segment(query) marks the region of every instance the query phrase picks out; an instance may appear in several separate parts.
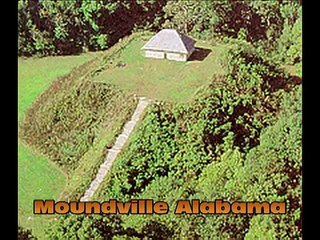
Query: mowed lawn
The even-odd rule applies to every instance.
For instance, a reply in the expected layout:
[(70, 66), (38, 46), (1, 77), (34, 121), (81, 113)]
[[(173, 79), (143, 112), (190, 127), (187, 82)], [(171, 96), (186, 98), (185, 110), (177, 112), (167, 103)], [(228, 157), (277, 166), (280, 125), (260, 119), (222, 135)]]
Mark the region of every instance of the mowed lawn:
[(224, 70), (222, 66), (221, 61), (223, 54), (227, 47), (226, 45), (211, 46), (203, 41), (197, 41), (196, 46), (198, 49), (190, 58), (187, 62), (180, 62), (165, 60), (145, 58), (141, 49), (148, 39), (147, 37), (141, 37), (135, 39), (124, 48), (119, 57), (115, 61), (111, 67), (105, 70), (93, 79), (96, 81), (107, 82), (138, 95), (145, 96), (153, 99), (177, 102), (184, 102), (190, 100), (196, 90), (200, 87), (209, 84), (212, 78), (213, 74), (224, 74)]
[[(18, 140), (18, 222), (24, 227), (31, 228), (33, 233), (42, 240), (44, 231), (46, 227), (48, 217), (44, 216), (33, 216), (33, 199), (57, 199), (64, 188), (66, 180), (65, 174), (61, 171), (46, 158), (33, 151), (31, 147)], [(78, 56), (57, 57), (35, 58), (30, 58), (26, 59), (18, 58), (18, 120), (21, 121), (25, 112), (39, 94), (45, 90), (56, 77), (66, 74), (74, 67), (83, 63), (93, 58), (95, 54), (89, 53)]]

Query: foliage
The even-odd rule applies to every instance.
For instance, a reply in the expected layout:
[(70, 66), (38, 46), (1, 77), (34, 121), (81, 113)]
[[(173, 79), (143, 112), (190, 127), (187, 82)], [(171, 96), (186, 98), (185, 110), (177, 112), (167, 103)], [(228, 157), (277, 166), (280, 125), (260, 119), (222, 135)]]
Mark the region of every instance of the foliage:
[(210, 30), (210, 25), (214, 24), (217, 19), (212, 5), (209, 1), (190, 1), (180, 0), (178, 1), (168, 1), (168, 2), (163, 9), (164, 13), (165, 11), (164, 17), (165, 21), (163, 25), (164, 28), (173, 28), (178, 30), (186, 34), (191, 33), (200, 36), (199, 34), (204, 31)]
[(291, 93), (283, 100), (281, 108), (282, 110), (277, 122), (271, 127), (267, 128), (261, 136), (261, 142), (258, 148), (252, 150), (248, 153), (244, 171), (252, 174), (247, 183), (247, 193), (245, 196), (246, 200), (266, 199), (270, 201), (274, 201), (285, 200), (287, 204), (287, 214), (280, 216), (276, 216), (272, 218), (273, 230), (276, 234), (277, 238), (301, 238), (301, 207), (302, 203), (301, 201), (302, 153), (301, 145), (302, 137), (302, 105), (301, 101), (302, 95), (301, 85)]
[(73, 72), (54, 82), (50, 87), (29, 109), (21, 126), (20, 137), (27, 143), (35, 146), (52, 160), (62, 166), (67, 170), (72, 170), (76, 168), (80, 157), (92, 147), (99, 131), (99, 129), (103, 129), (110, 120), (120, 114), (129, 115), (134, 107), (134, 100), (128, 96), (106, 84), (92, 82), (85, 80), (81, 80), (80, 76), (91, 70), (89, 62), (86, 66), (73, 70)]
[(25, 240), (38, 239), (36, 238), (32, 235), (32, 234), (31, 230), (27, 229), (22, 228), (24, 227), (18, 226), (18, 238), (16, 239), (21, 240)]
[[(45, 156), (41, 154), (32, 146), (25, 144), (19, 137), (18, 145), (18, 221), (23, 227), (31, 229), (33, 235), (40, 239), (44, 239), (43, 232), (47, 227), (47, 222), (50, 217), (42, 216), (38, 218), (33, 215), (33, 199), (59, 199), (59, 195), (63, 190), (66, 183), (67, 177), (64, 173)], [(29, 59), (18, 58), (18, 120), (20, 123), (23, 121), (25, 114), (28, 109), (42, 92), (46, 90), (55, 79), (64, 75), (76, 66), (88, 61), (97, 56), (98, 53), (88, 53), (77, 56), (66, 56), (39, 58), (27, 58)]]
[[(98, 216), (70, 215), (58, 217), (47, 233), (48, 239), (141, 239), (146, 238), (165, 239), (301, 239), (301, 127), (302, 95), (301, 84), (302, 40), (302, 26), (301, 1), (165, 1), (117, 1), (51, 1), (31, 0), (18, 2), (18, 49), (20, 55), (39, 55), (74, 54), (82, 51), (107, 49), (133, 31), (139, 31), (140, 37), (146, 40), (150, 37), (144, 30), (158, 30), (162, 28), (174, 28), (197, 39), (210, 39), (213, 44), (223, 39), (230, 47), (225, 59), (220, 58), (224, 75), (212, 74), (209, 69), (215, 70), (212, 63), (205, 61), (201, 64), (207, 68), (211, 78), (211, 84), (200, 89), (190, 102), (176, 104), (157, 102), (152, 105), (130, 141), (125, 151), (121, 152), (95, 195), (96, 200), (104, 201), (112, 198), (123, 201), (142, 198), (166, 201), (172, 206), (177, 199), (195, 199), (208, 200), (220, 198), (232, 201), (287, 201), (287, 214), (279, 216), (233, 215), (176, 215), (172, 213), (162, 216)], [(65, 200), (78, 199), (93, 178), (107, 146), (112, 144), (114, 137), (135, 105), (135, 99), (105, 82), (114, 81), (124, 89), (132, 90), (134, 85), (143, 86), (146, 92), (162, 91), (158, 84), (169, 94), (180, 96), (183, 91), (195, 83), (188, 80), (197, 78), (192, 73), (183, 75), (185, 67), (197, 63), (191, 61), (186, 64), (159, 62), (154, 65), (144, 65), (144, 58), (133, 51), (140, 48), (139, 41), (129, 37), (109, 51), (102, 62), (92, 61), (80, 67), (64, 77), (57, 80), (32, 104), (22, 124), (20, 134), (27, 143), (37, 146), (52, 159), (69, 170), (72, 175), (62, 196)], [(297, 69), (295, 76), (284, 73), (281, 67), (288, 65)], [(163, 84), (173, 76), (179, 76), (174, 83)], [(201, 82), (207, 80), (205, 75), (200, 75)], [(175, 83), (178, 87), (178, 91), (173, 91)], [(161, 77), (149, 70), (154, 69)], [(197, 73), (202, 72), (196, 65)], [(118, 120), (117, 124), (107, 124)], [(176, 75), (171, 72), (169, 65)]]
[[(237, 229), (243, 229), (246, 225), (249, 231), (245, 236), (249, 239), (258, 239), (265, 238), (269, 239), (286, 238), (292, 238), (297, 239), (301, 237), (301, 125), (301, 87), (298, 87), (288, 94), (284, 95), (281, 106), (280, 114), (275, 124), (264, 129), (260, 137), (260, 144), (249, 151), (245, 158), (235, 152), (229, 157), (222, 158), (221, 162), (209, 165), (202, 174), (200, 183), (198, 187), (198, 193), (195, 197), (202, 199), (221, 198), (230, 200), (257, 201), (276, 201), (287, 200), (287, 214), (279, 216), (267, 217), (269, 216), (256, 216), (250, 219), (250, 228), (248, 228), (248, 219), (243, 219), (244, 226), (240, 227), (241, 219), (236, 222), (238, 226)], [(202, 228), (208, 232), (212, 230), (210, 226), (219, 229), (219, 222), (214, 218), (212, 223)]]
[(128, 112), (124, 111), (120, 114), (116, 115), (108, 123), (99, 133), (94, 142), (92, 147), (82, 156), (77, 167), (70, 174), (66, 186), (61, 194), (59, 199), (62, 199), (66, 201), (79, 200), (96, 176), (100, 166), (103, 162), (107, 153), (108, 148), (111, 148), (115, 140), (115, 136), (119, 135), (123, 127), (125, 121), (127, 121), (129, 116)]
[(302, 61), (302, 27), (301, 8), (300, 11), (300, 15), (298, 19), (296, 20), (292, 26), (289, 23), (289, 21), (286, 21), (284, 27), (283, 32), (280, 38), (279, 39), (279, 44), (278, 48), (280, 53), (279, 55), (283, 57), (281, 60), (287, 64), (293, 64), (291, 65), (298, 63)]
[(159, 1), (120, 1), (116, 0), (106, 1), (92, 1), (88, 0), (74, 1), (53, 1), (31, 0), (20, 0), (18, 6), (18, 56), (25, 56), (38, 55), (40, 56), (78, 54), (86, 50), (103, 50), (113, 45), (120, 39), (129, 34), (136, 26), (145, 25), (152, 22), (158, 15), (162, 7), (165, 3), (165, 0)]
[[(302, 55), (302, 7), (297, 3), (293, 1), (292, 2), (288, 1), (278, 6), (277, 10), (278, 14), (278, 18), (281, 24), (274, 23), (273, 26), (268, 33), (267, 39), (262, 42), (258, 42), (254, 44), (261, 54), (264, 54), (267, 59), (271, 60), (280, 64), (284, 64), (295, 65), (298, 71), (302, 70), (301, 69)], [(257, 1), (256, 4), (261, 3), (261, 1)]]
[[(103, 50), (113, 45), (120, 39), (130, 34), (134, 30), (140, 29), (149, 30), (158, 30), (162, 28), (174, 28), (198, 38), (212, 39), (217, 37), (242, 38), (253, 44), (261, 41), (265, 51), (277, 49), (283, 51), (288, 49), (297, 39), (285, 37), (293, 30), (293, 36), (301, 34), (298, 26), (293, 29), (296, 21), (301, 18), (300, 9), (302, 4), (295, 0), (285, 1), (235, 1), (231, 0), (217, 1), (201, 1), (187, 0), (169, 1), (165, 0), (157, 1), (152, 0), (148, 1), (135, 0), (131, 1), (120, 1), (116, 0), (106, 1), (60, 1), (20, 0), (18, 7), (18, 54), (28, 56), (36, 54), (41, 56), (48, 55), (59, 55), (74, 54), (89, 50)], [(288, 52), (293, 55), (297, 54), (293, 49)], [(279, 35), (283, 35), (281, 40), (278, 44)], [(296, 61), (296, 56), (291, 57)]]
[(248, 240), (255, 239), (260, 239), (262, 238), (268, 240), (276, 239), (275, 227), (273, 222), (272, 220), (272, 216), (266, 215), (262, 216), (260, 215), (256, 215), (258, 216), (253, 216), (251, 220), (250, 221), (250, 227), (244, 239)]
[[(112, 198), (121, 201), (143, 198), (166, 201), (172, 206), (177, 199), (196, 199), (207, 200), (220, 198), (231, 201), (240, 200), (246, 201), (253, 200), (287, 200), (289, 213), (283, 216), (263, 219), (263, 225), (257, 225), (257, 218), (251, 216), (229, 215), (210, 216), (196, 215), (176, 215), (172, 213), (162, 216), (141, 216), (137, 215), (117, 216), (117, 220), (110, 216), (103, 216), (97, 229), (109, 229), (99, 233), (99, 237), (109, 234), (119, 237), (157, 238), (164, 233), (167, 239), (192, 238), (208, 239), (214, 236), (218, 239), (238, 239), (254, 237), (261, 238), (264, 230), (270, 238), (299, 238), (301, 234), (300, 222), (301, 174), (301, 87), (295, 87), (300, 81), (294, 81), (274, 65), (261, 57), (249, 46), (245, 45), (230, 50), (226, 62), (228, 75), (213, 80), (213, 84), (199, 92), (191, 103), (172, 105), (165, 103), (153, 104), (136, 133), (131, 137), (129, 147), (120, 154), (95, 196), (96, 200), (105, 201)], [(91, 222), (90, 229), (97, 223), (89, 216), (87, 222)], [(57, 226), (66, 226), (70, 220), (60, 222)], [(110, 221), (116, 221), (114, 226), (110, 227)], [(62, 233), (58, 230), (55, 235)]]

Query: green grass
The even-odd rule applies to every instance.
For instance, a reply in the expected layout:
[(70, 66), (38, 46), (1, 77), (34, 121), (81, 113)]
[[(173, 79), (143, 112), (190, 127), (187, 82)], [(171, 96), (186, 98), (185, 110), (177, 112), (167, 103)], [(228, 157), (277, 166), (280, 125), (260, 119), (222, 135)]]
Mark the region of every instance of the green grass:
[[(184, 102), (190, 100), (196, 90), (210, 83), (213, 74), (225, 74), (220, 61), (227, 46), (223, 45), (213, 47), (204, 42), (199, 41), (196, 46), (211, 50), (208, 56), (202, 60), (183, 62), (149, 59), (144, 57), (140, 49), (149, 37), (138, 37), (129, 43), (113, 63), (108, 65), (108, 69), (99, 73), (92, 81), (111, 83), (122, 89), (135, 94), (145, 96), (157, 100)], [(97, 163), (102, 163), (105, 146), (110, 144), (121, 127), (124, 117), (120, 115), (119, 119), (112, 123), (108, 131), (102, 132), (95, 145), (82, 158), (79, 166), (68, 177), (45, 157), (40, 155), (19, 140), (18, 157), (19, 184), (18, 188), (19, 204), (19, 223), (24, 227), (31, 228), (34, 234), (41, 239), (49, 223), (48, 219), (54, 216), (33, 216), (33, 199), (57, 199), (61, 197), (65, 199), (77, 197), (86, 187), (96, 172)], [(57, 57), (18, 59), (18, 120), (22, 121), (26, 111), (32, 103), (50, 84), (56, 77), (61, 76), (69, 72), (72, 68), (92, 59), (95, 55), (91, 53), (79, 56)], [(116, 63), (126, 63), (125, 67), (117, 67)], [(111, 53), (108, 51), (103, 54)]]
[[(184, 102), (190, 100), (197, 89), (210, 83), (213, 74), (225, 74), (221, 61), (224, 52), (227, 46), (225, 45), (209, 46), (206, 42), (198, 41), (195, 47), (212, 50), (203, 60), (195, 60), (184, 62), (180, 62), (165, 60), (152, 59), (144, 57), (141, 48), (150, 37), (138, 37), (128, 44), (121, 53), (119, 57), (115, 59), (111, 67), (103, 71), (93, 79), (97, 81), (110, 83), (136, 94), (158, 100), (172, 101), (177, 102)], [(116, 67), (117, 63), (122, 63), (127, 64), (123, 67)]]
[(24, 113), (27, 109), (40, 93), (44, 91), (48, 87), (52, 80), (69, 72), (72, 68), (90, 60), (95, 57), (97, 53), (96, 54), (90, 53), (77, 56), (62, 56), (56, 57), (34, 58), (22, 59), (24, 58), (18, 58), (18, 118), (20, 119)]
[[(28, 146), (18, 140), (18, 217), (18, 222), (24, 227), (31, 228), (34, 234), (41, 239), (47, 224), (49, 217), (33, 215), (33, 199), (57, 199), (64, 188), (66, 180), (65, 174), (49, 161), (46, 157), (42, 156), (35, 152)], [(35, 58), (23, 59), (18, 57), (18, 120), (22, 119), (27, 109), (42, 91), (43, 92), (56, 77), (66, 74), (74, 67), (87, 61), (93, 58), (95, 55), (91, 53), (78, 56), (58, 57)]]
[(96, 176), (100, 166), (103, 162), (107, 154), (107, 150), (106, 146), (111, 147), (115, 140), (115, 136), (121, 132), (123, 125), (122, 127), (124, 121), (123, 116), (119, 116), (114, 119), (115, 120), (110, 122), (110, 126), (107, 127), (103, 130), (100, 133), (91, 149), (85, 153), (81, 159), (78, 167), (73, 171), (61, 196), (61, 200), (70, 201), (79, 200), (82, 195)]
[(44, 157), (32, 151), (30, 147), (19, 141), (18, 148), (19, 159), (18, 168), (18, 220), (21, 225), (28, 228), (31, 228), (34, 233), (38, 236), (42, 234), (42, 230), (45, 228), (46, 220), (50, 218), (46, 216), (37, 216), (33, 215), (33, 199), (57, 199), (65, 184), (65, 177), (61, 171)]

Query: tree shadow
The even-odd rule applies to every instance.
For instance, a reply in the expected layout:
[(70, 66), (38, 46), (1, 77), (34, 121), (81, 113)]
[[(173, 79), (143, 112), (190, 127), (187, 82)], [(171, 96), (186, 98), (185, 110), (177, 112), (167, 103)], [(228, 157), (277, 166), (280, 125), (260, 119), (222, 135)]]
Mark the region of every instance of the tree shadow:
[(189, 61), (203, 61), (212, 51), (213, 50), (202, 48), (195, 48), (194, 52), (191, 55), (188, 60)]

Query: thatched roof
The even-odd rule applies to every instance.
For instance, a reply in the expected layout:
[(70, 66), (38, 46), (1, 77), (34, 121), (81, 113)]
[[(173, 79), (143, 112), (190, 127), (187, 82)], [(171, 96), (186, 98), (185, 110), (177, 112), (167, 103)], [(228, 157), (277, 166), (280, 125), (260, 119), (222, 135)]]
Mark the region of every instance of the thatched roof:
[(193, 49), (195, 41), (188, 37), (184, 35), (177, 32), (176, 30), (172, 29), (163, 29), (150, 39), (142, 48), (144, 50), (148, 50), (165, 51), (170, 52), (185, 53), (187, 54)]

